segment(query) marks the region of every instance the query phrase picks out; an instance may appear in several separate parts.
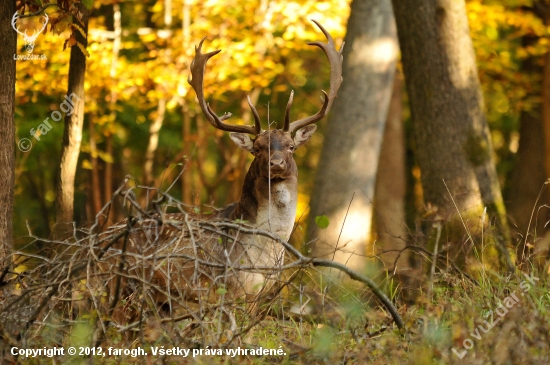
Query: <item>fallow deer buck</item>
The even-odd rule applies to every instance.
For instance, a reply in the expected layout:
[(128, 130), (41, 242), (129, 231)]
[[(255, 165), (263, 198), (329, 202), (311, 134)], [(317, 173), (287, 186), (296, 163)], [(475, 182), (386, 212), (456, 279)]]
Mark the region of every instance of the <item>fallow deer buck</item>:
[[(126, 278), (139, 278), (143, 276), (143, 262), (149, 260), (151, 282), (167, 294), (196, 299), (198, 291), (213, 293), (219, 287), (225, 287), (231, 295), (253, 294), (277, 274), (276, 269), (283, 264), (284, 248), (274, 240), (249, 234), (239, 234), (239, 230), (235, 229), (223, 235), (207, 230), (196, 222), (210, 222), (239, 220), (255, 228), (268, 231), (285, 240), (290, 238), (296, 215), (298, 171), (293, 156), (294, 150), (307, 142), (316, 130), (315, 123), (327, 115), (342, 81), (342, 47), (338, 51), (331, 36), (318, 22), (314, 21), (327, 38), (328, 43), (312, 42), (307, 44), (320, 47), (328, 58), (331, 69), (329, 94), (323, 91), (324, 97), (323, 105), (318, 113), (290, 123), (290, 112), (293, 100), (293, 91), (287, 105), (282, 129), (262, 130), (258, 113), (248, 97), (255, 122), (253, 126), (233, 125), (224, 123), (232, 114), (217, 115), (205, 100), (203, 89), (203, 81), (207, 61), (221, 50), (202, 54), (203, 39), (195, 49), (196, 54), (191, 65), (191, 75), (188, 80), (195, 91), (204, 116), (215, 128), (230, 132), (230, 138), (241, 148), (253, 154), (254, 158), (246, 175), (240, 200), (227, 206), (211, 215), (175, 214), (164, 214), (158, 224), (159, 218), (140, 220), (130, 229), (125, 241)], [(129, 225), (125, 222), (104, 232), (102, 241)], [(134, 253), (140, 253), (139, 259)]]

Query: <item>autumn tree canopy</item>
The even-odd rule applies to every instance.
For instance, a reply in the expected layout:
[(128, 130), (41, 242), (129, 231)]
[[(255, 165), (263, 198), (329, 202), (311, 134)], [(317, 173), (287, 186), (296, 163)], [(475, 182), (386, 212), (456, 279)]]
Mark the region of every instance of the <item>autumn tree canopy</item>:
[[(319, 37), (309, 19), (321, 21), (339, 43), (344, 40), (350, 7), (347, 1), (243, 2), (202, 2), (169, 0), (133, 3), (96, 0), (83, 2), (90, 10), (87, 56), (85, 123), (76, 176), (74, 219), (82, 225), (95, 215), (126, 175), (133, 176), (135, 184), (145, 183), (165, 188), (172, 185), (182, 169), (186, 170), (171, 188), (187, 204), (221, 206), (237, 199), (249, 156), (235, 148), (223, 133), (211, 129), (200, 115), (194, 94), (187, 82), (194, 46), (205, 36), (207, 50), (222, 49), (221, 53), (210, 62), (206, 71), (205, 96), (216, 111), (233, 113), (232, 123), (250, 123), (251, 115), (245, 102), (249, 94), (262, 116), (277, 124), (282, 122), (284, 106), (292, 89), (296, 92), (293, 112), (298, 117), (313, 114), (320, 106), (319, 90), (328, 88), (328, 72), (323, 55), (313, 51), (306, 43)], [(16, 148), (14, 237), (20, 244), (28, 233), (27, 222), (34, 233), (47, 237), (54, 222), (55, 178), (58, 165), (63, 128), (55, 121), (48, 132), (35, 138), (29, 133), (59, 108), (66, 94), (70, 48), (76, 44), (73, 2), (44, 3), (42, 7), (18, 0), (17, 9), (21, 14), (32, 15), (18, 20), (19, 29), (31, 32), (42, 24), (41, 14), (48, 14), (49, 22), (45, 31), (37, 37), (33, 53), (46, 59), (17, 61), (15, 109), (16, 142), (26, 137), (32, 141), (32, 149), (26, 153)], [(547, 50), (547, 28), (539, 6), (520, 0), (501, 2), (472, 0), (465, 3), (485, 104), (484, 112), (490, 128), (498, 177), (506, 202), (513, 187), (511, 177), (520, 143), (519, 125), (520, 115), (541, 106), (542, 72), (527, 71), (525, 61), (540, 65)], [(296, 157), (300, 172), (298, 220), (305, 223), (316, 170), (323, 141), (332, 136), (323, 133), (325, 121), (308, 146), (298, 151)], [(408, 212), (423, 210), (418, 205), (422, 193), (418, 183), (420, 177), (415, 158), (408, 154)], [(25, 54), (24, 40), (18, 35), (17, 55)], [(410, 136), (405, 141), (411, 153), (414, 147)], [(407, 222), (413, 222), (415, 213), (408, 213)], [(408, 112), (405, 104), (405, 129), (408, 125)]]
[[(398, 363), (456, 363), (455, 358), (492, 363), (540, 363), (548, 360), (550, 324), (548, 208), (550, 204), (550, 9), (549, 0), (243, 0), (1, 0), (0, 15), (0, 362), (19, 363), (27, 348), (43, 349), (50, 345), (143, 349), (178, 346), (200, 350), (283, 348), (286, 353), (273, 358), (225, 357), (202, 359), (215, 362), (386, 363), (391, 359)], [(241, 140), (241, 150), (226, 133), (211, 126), (212, 114), (204, 113), (188, 80), (197, 45), (203, 40), (203, 53), (221, 51), (205, 66), (204, 100), (218, 115), (233, 114), (227, 123), (252, 126), (255, 119), (246, 99), (256, 106), (265, 129), (282, 128), (288, 98), (293, 93), (292, 121), (316, 114), (323, 104), (322, 90), (330, 90), (330, 69), (324, 53), (307, 42), (325, 41), (310, 19), (321, 23), (332, 36), (337, 47), (344, 43), (343, 82), (329, 115), (310, 129), (265, 142), (264, 158), (274, 150), (294, 158), (289, 190), (272, 190), (271, 181), (286, 183), (284, 173), (272, 179), (261, 173), (243, 180), (261, 138)], [(262, 272), (262, 279), (242, 292), (227, 277)], [(278, 230), (270, 230), (271, 207), (287, 212)], [(252, 215), (236, 202), (242, 195), (251, 202)], [(170, 361), (170, 357), (148, 357), (145, 361)], [(254, 195), (261, 184), (264, 200)], [(272, 167), (271, 154), (262, 168)], [(60, 354), (53, 361), (69, 361)]]

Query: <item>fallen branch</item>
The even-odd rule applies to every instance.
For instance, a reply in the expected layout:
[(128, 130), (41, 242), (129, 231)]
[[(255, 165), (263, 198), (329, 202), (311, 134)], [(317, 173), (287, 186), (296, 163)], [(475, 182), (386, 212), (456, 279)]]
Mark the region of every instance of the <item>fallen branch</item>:
[(315, 258), (306, 257), (299, 251), (286, 241), (269, 232), (251, 228), (247, 228), (240, 224), (225, 222), (200, 222), (199, 225), (202, 228), (218, 234), (225, 234), (216, 228), (232, 229), (237, 230), (243, 233), (257, 235), (266, 237), (276, 241), (280, 244), (297, 259), (303, 263), (312, 265), (318, 267), (325, 267), (337, 269), (345, 273), (352, 279), (360, 282), (368, 286), (379, 299), (390, 313), (395, 322), (400, 329), (406, 329), (403, 321), (394, 305), (373, 280), (344, 265), (334, 261)]

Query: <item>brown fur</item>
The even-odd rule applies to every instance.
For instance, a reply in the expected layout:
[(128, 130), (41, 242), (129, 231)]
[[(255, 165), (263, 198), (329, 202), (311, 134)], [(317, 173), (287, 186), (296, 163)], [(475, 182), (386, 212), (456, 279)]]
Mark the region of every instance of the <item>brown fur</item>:
[[(112, 303), (118, 290), (120, 299), (124, 299), (127, 306), (116, 311), (115, 318), (126, 321), (133, 320), (137, 312), (127, 308), (135, 303), (133, 296), (145, 286), (150, 301), (166, 304), (171, 308), (186, 305), (184, 301), (215, 300), (219, 297), (218, 289), (224, 288), (230, 298), (254, 295), (267, 286), (271, 286), (278, 273), (277, 268), (283, 264), (283, 247), (273, 240), (228, 231), (225, 235), (216, 234), (199, 227), (199, 222), (227, 220), (232, 221), (239, 220), (250, 226), (267, 230), (278, 235), (285, 240), (289, 238), (294, 223), (297, 191), (297, 168), (293, 156), (295, 143), (288, 132), (276, 131), (264, 132), (253, 141), (252, 152), (255, 157), (245, 177), (240, 200), (209, 215), (191, 214), (166, 214), (156, 219), (146, 219), (138, 221), (131, 228), (124, 247), (124, 236), (109, 250), (100, 266), (101, 270), (113, 273), (107, 280), (108, 302)], [(117, 224), (99, 236), (100, 246), (104, 246), (113, 236), (127, 229), (127, 220)], [(228, 263), (233, 266), (273, 266), (272, 272), (253, 270), (241, 270), (222, 267), (209, 267), (206, 262), (221, 265)], [(123, 262), (122, 277), (118, 279), (121, 262)], [(198, 265), (194, 258), (202, 260)], [(115, 284), (120, 279), (120, 285)]]

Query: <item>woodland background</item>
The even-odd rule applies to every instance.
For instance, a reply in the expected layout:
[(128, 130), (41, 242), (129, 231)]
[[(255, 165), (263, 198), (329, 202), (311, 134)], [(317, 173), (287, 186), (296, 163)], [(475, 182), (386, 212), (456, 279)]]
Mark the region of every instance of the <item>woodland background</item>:
[[(316, 252), (365, 271), (365, 256), (382, 255), (381, 265), (392, 272), (397, 250), (413, 245), (434, 249), (433, 237), (442, 222), (452, 222), (458, 209), (468, 223), (445, 229), (441, 246), (474, 244), (468, 226), (494, 227), (495, 253), (505, 247), (512, 261), (502, 261), (509, 273), (534, 251), (546, 254), (544, 233), (548, 219), (546, 181), (550, 176), (550, 5), (547, 1), (521, 0), (426, 1), (426, 6), (416, 6), (414, 1), (392, 1), (375, 0), (279, 1), (155, 0), (142, 1), (84, 0), (80, 3), (66, 0), (57, 3), (16, 1), (16, 8), (29, 13), (45, 10), (50, 15), (47, 30), (37, 38), (33, 54), (44, 54), (48, 60), (17, 61), (15, 80), (15, 147), (20, 138), (30, 138), (34, 145), (28, 153), (15, 148), (13, 233), (2, 224), (3, 247), (22, 247), (34, 237), (51, 237), (60, 214), (56, 206), (64, 122), (50, 122), (53, 127), (39, 142), (28, 134), (58, 107), (67, 93), (71, 53), (86, 49), (85, 104), (82, 137), (74, 179), (74, 220), (78, 226), (89, 224), (128, 174), (132, 184), (155, 186), (204, 212), (237, 200), (250, 156), (233, 145), (226, 134), (213, 128), (205, 121), (187, 80), (195, 46), (205, 36), (205, 51), (223, 49), (208, 65), (205, 80), (205, 96), (215, 111), (233, 113), (230, 123), (249, 124), (252, 118), (245, 99), (249, 94), (264, 120), (281, 123), (290, 91), (295, 90), (294, 119), (317, 112), (322, 89), (328, 90), (329, 65), (321, 52), (305, 43), (324, 39), (308, 19), (318, 20), (332, 35), (339, 46), (346, 37), (344, 83), (330, 117), (320, 122), (317, 134), (294, 154), (299, 170), (298, 228), (290, 241), (302, 249), (311, 237), (322, 237)], [(468, 84), (456, 99), (431, 84), (439, 78), (438, 63), (459, 74), (467, 68)], [(74, 20), (89, 12), (87, 47)], [(23, 29), (38, 29), (42, 20), (38, 14), (19, 21)], [(456, 157), (457, 164), (434, 147), (427, 148), (426, 140), (436, 141)], [(448, 114), (450, 123), (442, 129), (424, 122)], [(408, 272), (422, 272), (423, 268), (413, 260), (402, 265)], [(456, 21), (439, 12), (438, 8), (466, 16)], [(122, 208), (107, 217), (113, 223), (125, 217)], [(449, 59), (437, 60), (438, 48), (447, 46)], [(465, 151), (453, 153), (453, 139), (465, 144)], [(18, 35), (17, 54), (24, 54), (22, 38)], [(330, 224), (326, 227), (314, 219), (324, 216)], [(475, 133), (464, 127), (471, 116)], [(486, 172), (488, 184), (482, 185), (480, 176)], [(483, 207), (477, 210), (475, 199), (483, 200)], [(472, 44), (476, 59), (467, 53)], [(475, 89), (479, 78), (481, 94)], [(431, 101), (442, 95), (441, 103)], [(543, 259), (542, 273), (548, 271)], [(452, 26), (438, 28), (447, 21)]]
[[(187, 82), (195, 45), (206, 35), (206, 50), (223, 49), (222, 53), (209, 62), (205, 84), (207, 98), (215, 110), (233, 112), (232, 123), (247, 123), (251, 116), (245, 101), (250, 94), (265, 119), (269, 107), (270, 121), (280, 121), (290, 90), (295, 90), (295, 117), (312, 114), (319, 105), (320, 90), (328, 87), (328, 68), (323, 55), (305, 44), (321, 36), (307, 19), (316, 19), (328, 29), (340, 45), (345, 34), (351, 4), (345, 1), (226, 2), (154, 1), (140, 3), (95, 0), (89, 26), (86, 89), (85, 124), (75, 180), (75, 222), (85, 224), (97, 213), (126, 175), (132, 175), (140, 183), (165, 188), (171, 184), (184, 166), (186, 170), (170, 191), (185, 203), (220, 207), (238, 199), (242, 182), (250, 156), (236, 148), (225, 134), (212, 128), (201, 118), (195, 96)], [(541, 112), (544, 56), (548, 49), (547, 28), (531, 1), (466, 1), (468, 17), (494, 150), (496, 168), (509, 214), (515, 223), (530, 214), (545, 177)], [(63, 130), (62, 122), (55, 122), (51, 131), (38, 142), (29, 136), (29, 129), (35, 128), (58, 107), (67, 91), (69, 52), (62, 47), (70, 36), (67, 28), (70, 19), (51, 7), (48, 30), (37, 38), (34, 54), (45, 54), (48, 61), (18, 61), (17, 69), (15, 120), (17, 139), (30, 138), (35, 142), (30, 152), (16, 151), (13, 235), (16, 243), (24, 243), (28, 225), (37, 236), (48, 237), (55, 222), (55, 187)], [(404, 220), (410, 228), (423, 207), (420, 174), (413, 152), (414, 146), (407, 96), (392, 104), (390, 115), (402, 116), (386, 153), (397, 165), (382, 164), (379, 168), (395, 170), (383, 175), (379, 185), (398, 185), (406, 208), (389, 213), (395, 221)], [(305, 223), (316, 174), (335, 175), (318, 167), (323, 141), (332, 138), (325, 130), (326, 118), (310, 143), (296, 152), (300, 173), (298, 217)], [(369, 165), (378, 165), (369, 149), (379, 149), (380, 142), (363, 145), (364, 164), (353, 169), (369, 169)], [(21, 21), (31, 30), (39, 27), (41, 19), (37, 16)], [(394, 91), (394, 98), (405, 95), (404, 82), (398, 82)], [(376, 94), (385, 92), (393, 83), (370, 91), (376, 100)], [(367, 105), (367, 101), (349, 100), (349, 104)], [(527, 227), (522, 221), (517, 230), (524, 233)], [(398, 65), (397, 80), (404, 79)], [(113, 19), (118, 10), (120, 25)], [(18, 50), (22, 51), (23, 43), (19, 38)], [(371, 186), (369, 200), (375, 200)]]

